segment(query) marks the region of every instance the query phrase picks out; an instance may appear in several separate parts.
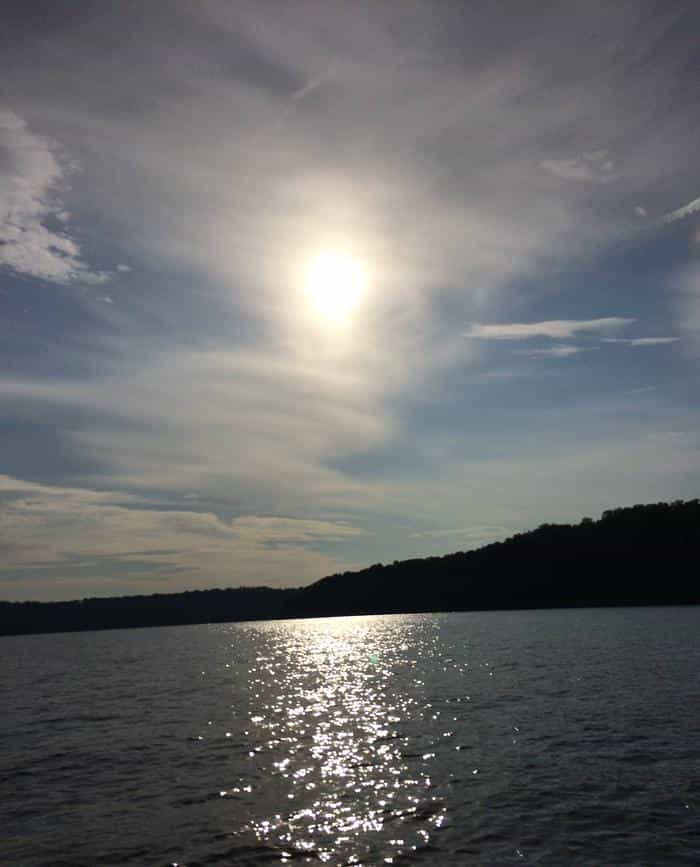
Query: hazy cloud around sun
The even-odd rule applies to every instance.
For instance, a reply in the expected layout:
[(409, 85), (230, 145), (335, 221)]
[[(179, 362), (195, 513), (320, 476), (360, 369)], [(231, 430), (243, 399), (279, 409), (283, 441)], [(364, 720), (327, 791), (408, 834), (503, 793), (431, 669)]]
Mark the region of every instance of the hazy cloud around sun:
[[(88, 18), (79, 30), (64, 30), (64, 51), (53, 69), (52, 91), (60, 94), (47, 117), (51, 126), (66, 133), (62, 143), (70, 153), (72, 137), (79, 134), (85, 184), (131, 243), (144, 247), (146, 253), (198, 266), (221, 281), (256, 280), (256, 311), (276, 316), (295, 259), (317, 239), (347, 236), (377, 268), (384, 297), (404, 307), (445, 284), (464, 292), (467, 304), (479, 303), (512, 275), (531, 273), (544, 254), (568, 257), (621, 226), (610, 205), (633, 185), (644, 164), (647, 188), (655, 169), (640, 143), (627, 142), (620, 154), (593, 145), (608, 138), (613, 125), (633, 128), (645, 119), (646, 108), (622, 74), (616, 79), (614, 100), (591, 77), (584, 89), (555, 78), (544, 80), (534, 51), (508, 57), (495, 50), (475, 68), (449, 36), (452, 13), (435, 20), (430, 7), (416, 6), (412, 14), (397, 13), (395, 5), (377, 6), (366, 20), (345, 4), (295, 4), (295, 11), (245, 3), (206, 3), (196, 7), (176, 6), (188, 39), (178, 37), (158, 4), (140, 9), (138, 28), (125, 17), (102, 10), (99, 21)], [(619, 188), (601, 195), (591, 215), (589, 193), (575, 185), (551, 185), (547, 171), (532, 172), (533, 161), (558, 176), (609, 179), (613, 159)], [(29, 71), (16, 84), (18, 112), (46, 98), (47, 79)], [(573, 158), (547, 158), (548, 143), (560, 139), (564, 131), (591, 144)], [(97, 27), (120, 47), (120, 76), (108, 55), (91, 48), (85, 32)], [(61, 171), (47, 153), (32, 201), (46, 209), (46, 192)], [(481, 21), (469, 44), (498, 45), (498, 28), (509, 25), (497, 15)], [(548, 20), (548, 36), (566, 39), (572, 25), (562, 11)], [(609, 14), (610, 39), (627, 27), (633, 13)], [(655, 134), (660, 157), (673, 143), (671, 131)], [(53, 253), (45, 270), (60, 277), (60, 257)], [(101, 106), (96, 96), (107, 80), (111, 97)], [(583, 70), (608, 62), (603, 55), (586, 59)], [(402, 40), (392, 35), (397, 16), (406, 25)], [(143, 98), (134, 97), (134, 81), (146, 81)], [(110, 111), (110, 105), (132, 102), (131, 111)], [(235, 299), (248, 306), (254, 296), (245, 292)], [(651, 78), (649, 99), (663, 83)], [(73, 246), (67, 251), (75, 266), (79, 252)], [(154, 42), (148, 34), (159, 29), (163, 39)], [(128, 25), (131, 36), (126, 42), (120, 32)], [(91, 76), (81, 73), (89, 59)], [(72, 273), (69, 257), (63, 278)]]

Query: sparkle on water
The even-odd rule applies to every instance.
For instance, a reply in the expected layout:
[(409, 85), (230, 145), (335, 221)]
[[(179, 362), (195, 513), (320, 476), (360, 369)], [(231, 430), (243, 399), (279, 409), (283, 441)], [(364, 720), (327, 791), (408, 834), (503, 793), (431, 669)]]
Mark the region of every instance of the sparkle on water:
[[(433, 792), (428, 763), (417, 769), (404, 758), (409, 739), (401, 730), (408, 717), (424, 718), (426, 711), (409, 691), (392, 690), (393, 668), (398, 664), (410, 668), (416, 662), (402, 658), (401, 650), (405, 621), (392, 620), (372, 629), (373, 643), (382, 643), (382, 665), (377, 654), (366, 654), (367, 624), (345, 619), (328, 621), (323, 632), (315, 625), (305, 628), (300, 622), (271, 624), (263, 630), (269, 650), (258, 657), (250, 673), (250, 687), (256, 708), (262, 698), (263, 713), (252, 717), (250, 735), (257, 745), (253, 753), (259, 773), (273, 773), (292, 809), (253, 821), (250, 827), (261, 842), (279, 848), (282, 862), (307, 854), (322, 862), (357, 864), (384, 851), (384, 860), (391, 863), (387, 850), (399, 856), (427, 846), (433, 832), (443, 824), (446, 815), (443, 799)], [(289, 657), (306, 660), (303, 669), (289, 667)], [(268, 763), (265, 756), (277, 754), (282, 747), (286, 758)]]

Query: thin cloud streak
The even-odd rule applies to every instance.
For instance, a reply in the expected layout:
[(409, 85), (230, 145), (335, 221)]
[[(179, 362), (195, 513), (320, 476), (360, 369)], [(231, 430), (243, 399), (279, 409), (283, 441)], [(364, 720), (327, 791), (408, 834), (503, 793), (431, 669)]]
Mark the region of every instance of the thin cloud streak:
[(674, 343), (679, 341), (681, 337), (673, 336), (665, 337), (626, 338), (602, 338), (602, 341), (608, 343), (617, 343), (635, 347), (644, 346), (660, 345)]
[(634, 318), (612, 317), (587, 320), (554, 320), (538, 322), (526, 323), (474, 324), (464, 333), (465, 337), (489, 340), (522, 340), (540, 337), (559, 339), (569, 338), (578, 333), (592, 333), (605, 332), (622, 328), (635, 322)]
[(485, 526), (483, 527), (470, 527), (454, 529), (439, 529), (416, 532), (411, 534), (411, 538), (422, 539), (437, 539), (457, 537), (463, 538), (471, 543), (482, 543), (487, 540), (492, 540), (504, 538), (512, 532), (510, 528), (499, 526)]
[(561, 345), (556, 347), (527, 350), (516, 350), (513, 352), (531, 357), (543, 357), (566, 358), (590, 350), (590, 347), (582, 347), (570, 345)]
[(698, 198), (685, 205), (667, 214), (662, 218), (661, 222), (667, 224), (675, 222), (700, 211), (700, 198)]

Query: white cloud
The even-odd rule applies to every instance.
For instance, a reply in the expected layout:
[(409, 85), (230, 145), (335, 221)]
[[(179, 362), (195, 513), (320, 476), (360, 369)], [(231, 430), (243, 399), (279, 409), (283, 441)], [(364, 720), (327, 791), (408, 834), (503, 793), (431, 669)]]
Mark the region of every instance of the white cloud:
[(319, 75), (313, 77), (291, 95), (291, 99), (294, 101), (298, 101), (304, 98), (316, 90), (332, 77), (333, 73), (333, 68), (331, 65), (326, 71)]
[(123, 263), (119, 263), (116, 267), (116, 271), (123, 273), (128, 273), (132, 271), (132, 267), (128, 265)]
[(658, 345), (674, 343), (681, 339), (676, 336), (669, 336), (665, 337), (626, 338), (602, 338), (603, 342), (610, 343), (618, 343), (636, 347), (641, 346)]
[(424, 539), (437, 539), (457, 537), (462, 538), (472, 544), (481, 543), (504, 538), (513, 532), (509, 528), (501, 526), (478, 526), (474, 527), (451, 529), (440, 529), (416, 532), (411, 534), (411, 538)]
[(607, 150), (597, 150), (579, 157), (564, 159), (548, 159), (540, 161), (540, 167), (550, 173), (566, 180), (605, 183), (615, 179), (612, 173), (615, 164), (607, 158)]
[(0, 499), (3, 495), (14, 496), (35, 496), (44, 499), (62, 499), (66, 497), (79, 500), (87, 504), (121, 504), (142, 503), (143, 499), (130, 493), (116, 492), (107, 492), (76, 488), (50, 486), (18, 479), (4, 474), (0, 474)]
[(584, 351), (587, 351), (586, 348), (572, 345), (560, 345), (552, 347), (528, 350), (516, 351), (529, 357), (555, 357), (562, 358), (572, 356)]
[(31, 132), (25, 122), (11, 110), (0, 110), (0, 264), (20, 274), (58, 283), (77, 281), (92, 283), (104, 282), (106, 275), (91, 270), (83, 260), (79, 244), (57, 226), (50, 228), (51, 220), (65, 225), (71, 215), (63, 208), (59, 193), (66, 183), (67, 171), (59, 162), (49, 141)]
[(325, 541), (337, 541), (345, 538), (363, 535), (363, 531), (344, 521), (331, 522), (327, 521), (266, 516), (243, 516), (234, 519), (231, 523), (231, 528), (238, 538), (254, 541), (260, 544)]
[(680, 220), (697, 212), (700, 211), (700, 198), (698, 198), (685, 205), (667, 214), (662, 218), (662, 222), (668, 224)]
[(527, 323), (477, 324), (472, 325), (464, 336), (474, 338), (500, 340), (520, 340), (538, 337), (546, 337), (554, 339), (562, 339), (569, 338), (578, 333), (589, 333), (604, 332), (617, 329), (632, 324), (635, 320), (631, 318), (612, 317), (589, 320), (555, 320)]

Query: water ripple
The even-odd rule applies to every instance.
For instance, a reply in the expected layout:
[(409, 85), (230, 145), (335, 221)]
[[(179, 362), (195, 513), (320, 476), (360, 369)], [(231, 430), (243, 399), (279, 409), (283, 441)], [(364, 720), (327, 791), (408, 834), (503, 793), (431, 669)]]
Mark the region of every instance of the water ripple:
[(145, 867), (293, 863), (341, 865), (598, 864), (700, 864), (700, 737), (695, 714), (699, 699), (696, 609), (642, 611), (569, 611), (375, 617), (192, 627), (3, 639), (7, 701), (0, 722), (0, 863), (28, 867), (91, 867), (96, 863)]

